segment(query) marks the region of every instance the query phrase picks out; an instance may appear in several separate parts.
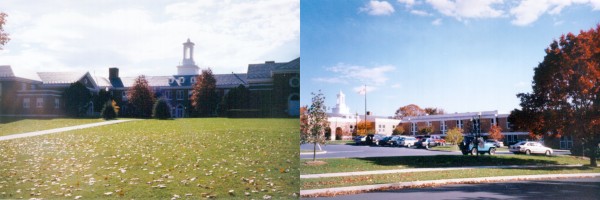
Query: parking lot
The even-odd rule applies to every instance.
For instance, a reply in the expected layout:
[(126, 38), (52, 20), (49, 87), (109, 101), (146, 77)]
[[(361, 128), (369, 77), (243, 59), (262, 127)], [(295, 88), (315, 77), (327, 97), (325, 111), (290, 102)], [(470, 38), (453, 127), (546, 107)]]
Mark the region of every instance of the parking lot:
[[(461, 152), (454, 152), (438, 151), (414, 148), (396, 147), (369, 146), (365, 145), (322, 145), (322, 150), (327, 152), (322, 154), (316, 154), (317, 158), (344, 158), (367, 157), (377, 157), (400, 156), (423, 156), (446, 155), (461, 155)], [(302, 153), (313, 149), (313, 144), (304, 144), (300, 146)], [(569, 154), (568, 151), (555, 150), (555, 155), (560, 155)], [(302, 154), (300, 159), (307, 159), (312, 158), (313, 154)], [(497, 154), (513, 154), (509, 152), (499, 152), (498, 150)]]

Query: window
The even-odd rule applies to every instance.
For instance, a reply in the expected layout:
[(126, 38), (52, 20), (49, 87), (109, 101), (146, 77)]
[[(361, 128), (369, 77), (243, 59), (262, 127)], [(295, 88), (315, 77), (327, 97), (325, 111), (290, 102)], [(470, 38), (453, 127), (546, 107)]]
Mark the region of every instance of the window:
[(461, 120), (457, 120), (457, 127), (460, 129), (464, 128), (463, 127), (463, 121)]
[(165, 91), (164, 92), (164, 96), (167, 98), (165, 99), (170, 99), (168, 100), (172, 99), (171, 91), (167, 90)]
[(179, 77), (178, 80), (179, 78), (179, 83), (184, 83), (185, 82), (185, 78), (183, 77)]
[(289, 79), (289, 85), (294, 88), (299, 87), (300, 83), (300, 81), (298, 77), (293, 77)]
[(45, 99), (41, 98), (37, 98), (36, 101), (36, 107), (39, 108), (43, 108), (44, 101), (43, 100)]
[(417, 128), (418, 130), (417, 124), (413, 122), (411, 127), (411, 131), (414, 136), (417, 132)]
[(427, 126), (430, 127), (431, 127), (431, 122), (429, 121), (427, 121)]
[(510, 130), (511, 127), (509, 126), (511, 126), (509, 121), (507, 119), (506, 122), (506, 126), (507, 130)]
[(55, 98), (54, 104), (54, 108), (57, 109), (61, 108), (60, 107), (60, 99), (59, 98)]
[(30, 99), (28, 98), (24, 98), (23, 101), (23, 108), (28, 109), (30, 108)]
[(191, 98), (193, 94), (193, 90), (188, 90), (188, 99), (192, 99)]
[(127, 100), (127, 91), (122, 91), (121, 95), (122, 93), (122, 98), (123, 100)]
[(196, 81), (196, 77), (191, 77), (191, 83), (195, 83)]
[(183, 92), (185, 91), (181, 90), (177, 90), (176, 94), (177, 100), (183, 100)]
[(27, 90), (27, 84), (26, 83), (22, 83), (21, 88), (22, 86), (21, 90)]
[(440, 123), (441, 125), (440, 124), (440, 129), (442, 133), (442, 134), (446, 134), (447, 130), (447, 126), (445, 122), (446, 121), (441, 121)]
[(491, 126), (496, 126), (497, 125), (496, 118), (492, 118), (491, 121)]

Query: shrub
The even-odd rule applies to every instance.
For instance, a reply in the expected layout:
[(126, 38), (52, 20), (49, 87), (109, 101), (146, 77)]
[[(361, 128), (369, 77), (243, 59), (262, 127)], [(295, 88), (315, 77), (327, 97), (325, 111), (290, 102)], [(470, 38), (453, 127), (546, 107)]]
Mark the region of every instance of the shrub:
[(159, 119), (170, 119), (171, 117), (171, 113), (170, 111), (171, 109), (166, 99), (162, 98), (157, 101), (156, 102), (153, 107), (153, 117)]
[(101, 115), (103, 119), (108, 120), (116, 119), (117, 115), (117, 112), (115, 111), (115, 107), (114, 107), (112, 102), (111, 101), (107, 101), (104, 106), (101, 112)]

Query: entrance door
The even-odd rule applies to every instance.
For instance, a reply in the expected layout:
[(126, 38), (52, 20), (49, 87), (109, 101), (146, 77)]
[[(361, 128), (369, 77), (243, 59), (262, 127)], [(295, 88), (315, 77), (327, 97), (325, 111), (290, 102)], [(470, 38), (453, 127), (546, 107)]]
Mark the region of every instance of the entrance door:
[(288, 100), (288, 115), (293, 116), (299, 116), (300, 114), (300, 99), (298, 94), (291, 94)]
[(184, 108), (180, 103), (176, 108), (175, 117), (176, 118), (183, 118)]

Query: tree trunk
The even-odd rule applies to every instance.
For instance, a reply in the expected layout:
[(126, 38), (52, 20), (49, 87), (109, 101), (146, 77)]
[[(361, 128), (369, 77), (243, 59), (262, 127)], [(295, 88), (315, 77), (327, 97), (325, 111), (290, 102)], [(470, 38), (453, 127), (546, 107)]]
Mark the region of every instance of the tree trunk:
[(317, 160), (316, 159), (316, 147), (317, 143), (315, 140), (313, 148), (313, 161)]
[(590, 146), (590, 151), (589, 155), (590, 161), (590, 166), (594, 167), (598, 167), (597, 160), (597, 156), (598, 146), (597, 144), (593, 145), (595, 144), (591, 145)]

